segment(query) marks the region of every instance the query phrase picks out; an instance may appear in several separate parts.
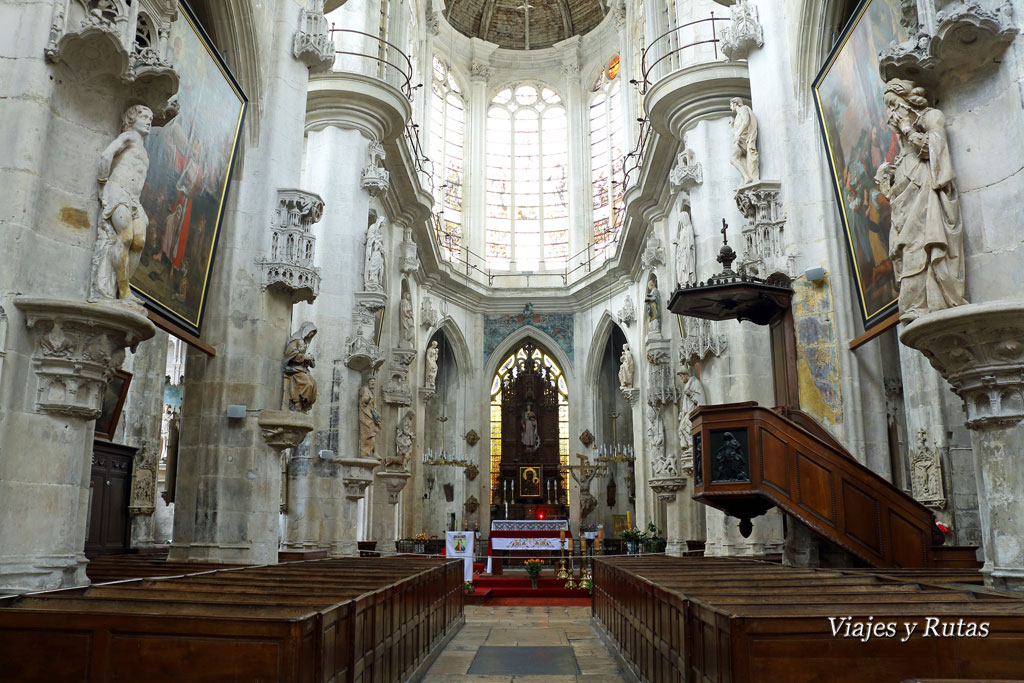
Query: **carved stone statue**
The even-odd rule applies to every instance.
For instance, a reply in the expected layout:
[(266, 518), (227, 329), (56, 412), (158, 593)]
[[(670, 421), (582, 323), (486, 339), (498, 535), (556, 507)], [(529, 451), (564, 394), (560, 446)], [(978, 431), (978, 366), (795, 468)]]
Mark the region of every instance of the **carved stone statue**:
[(360, 389), (359, 396), (360, 454), (360, 458), (375, 458), (375, 440), (381, 428), (381, 419), (375, 408), (375, 402), (376, 378), (371, 375)]
[(647, 285), (647, 290), (645, 298), (645, 307), (648, 332), (661, 334), (661, 298), (658, 288), (656, 275), (652, 272), (649, 277)]
[(688, 286), (696, 282), (695, 253), (695, 237), (691, 219), (689, 212), (684, 210), (680, 213), (676, 241), (676, 254), (675, 261), (676, 281), (681, 286)]
[(733, 117), (730, 124), (733, 134), (733, 144), (730, 156), (730, 162), (740, 173), (741, 179), (740, 186), (750, 184), (760, 180), (759, 159), (757, 148), (757, 121), (751, 108), (743, 103), (742, 99), (737, 97), (730, 100), (730, 107), (733, 112)]
[(742, 445), (729, 431), (723, 435), (723, 442), (712, 455), (712, 482), (737, 481), (744, 481), (748, 480), (747, 462)]
[(133, 301), (129, 285), (131, 277), (139, 263), (146, 239), (148, 217), (140, 202), (140, 196), (148, 173), (149, 157), (144, 145), (144, 137), (150, 133), (153, 117), (152, 111), (144, 105), (132, 105), (123, 113), (121, 134), (110, 143), (101, 155), (97, 180), (101, 186), (100, 197), (101, 213), (92, 261), (91, 299), (117, 299)]
[(620, 360), (619, 376), (620, 388), (629, 388), (633, 387), (635, 372), (635, 366), (634, 361), (630, 347), (628, 343), (623, 345)]
[(692, 468), (692, 438), (691, 434), (692, 424), (689, 415), (697, 407), (706, 403), (703, 387), (699, 379), (691, 375), (689, 366), (685, 366), (677, 373), (683, 384), (681, 400), (680, 400), (677, 430), (681, 453), (681, 460), (684, 469)]
[(399, 308), (400, 330), (400, 336), (399, 347), (404, 348), (414, 348), (415, 322), (413, 307), (411, 300), (411, 293), (407, 290), (403, 292)]
[(369, 291), (383, 292), (384, 264), (384, 251), (383, 228), (385, 218), (381, 216), (368, 227), (366, 241), (364, 263), (364, 290)]
[(386, 469), (396, 468), (402, 471), (406, 471), (408, 462), (412, 456), (417, 434), (413, 431), (415, 412), (408, 409), (400, 421), (396, 430), (396, 456), (386, 456), (383, 463)]
[(425, 386), (431, 388), (435, 388), (436, 384), (436, 378), (438, 371), (438, 357), (439, 353), (437, 341), (432, 341), (429, 348), (426, 352), (425, 357)]
[(317, 329), (313, 322), (303, 322), (298, 331), (292, 334), (285, 346), (283, 368), (286, 395), (289, 410), (308, 412), (317, 399), (317, 384), (309, 369), (315, 366), (314, 356), (309, 347), (313, 338), (317, 333)]
[(907, 324), (924, 314), (967, 303), (964, 294), (963, 234), (958, 197), (942, 112), (927, 105), (926, 91), (909, 80), (893, 79), (886, 84), (883, 97), (887, 108), (887, 123), (897, 133), (902, 148), (892, 164), (884, 163), (878, 168), (875, 178), (883, 194), (890, 200), (892, 217), (889, 239), (889, 252), (899, 288), (899, 309), (901, 322)]
[(666, 453), (664, 426), (660, 411), (657, 407), (648, 404), (645, 411), (647, 444), (647, 449), (652, 466), (652, 473), (655, 478), (668, 477), (677, 477), (678, 473), (675, 459)]
[(536, 415), (532, 409), (532, 406), (528, 404), (522, 419), (522, 442), (528, 451), (534, 451), (539, 447), (540, 443), (538, 429), (538, 423)]

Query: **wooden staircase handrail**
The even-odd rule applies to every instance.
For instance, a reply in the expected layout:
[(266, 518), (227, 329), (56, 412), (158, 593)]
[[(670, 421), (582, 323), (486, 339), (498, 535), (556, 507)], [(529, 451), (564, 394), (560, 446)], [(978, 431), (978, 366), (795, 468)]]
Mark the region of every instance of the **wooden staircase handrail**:
[[(933, 567), (937, 563), (932, 546), (943, 543), (931, 510), (859, 462), (807, 414), (789, 409), (771, 410), (750, 402), (699, 407), (693, 414), (693, 435), (700, 435), (701, 478), (694, 480), (694, 498), (741, 519), (741, 529), (753, 518), (776, 506), (835, 545), (874, 567)], [(723, 439), (722, 432), (744, 433), (746, 443), (747, 481), (712, 481), (712, 436)]]

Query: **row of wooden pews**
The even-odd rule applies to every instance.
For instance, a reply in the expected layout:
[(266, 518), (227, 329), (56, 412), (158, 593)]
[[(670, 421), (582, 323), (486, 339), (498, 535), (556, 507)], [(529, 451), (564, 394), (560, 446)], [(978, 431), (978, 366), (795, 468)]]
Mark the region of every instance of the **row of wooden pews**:
[(98, 585), (0, 598), (0, 681), (52, 682), (75, 681), (133, 681), (359, 683), (403, 681), (419, 670), (463, 623), (462, 560), (410, 558), (344, 558), (200, 572), (164, 578), (131, 579)]
[[(806, 569), (732, 558), (684, 558), (644, 556), (597, 558), (594, 563), (593, 615), (596, 623), (641, 681), (701, 683), (812, 683), (899, 683), (907, 679), (1024, 680), (1024, 597), (980, 588), (978, 573), (963, 570), (861, 571)], [(906, 624), (918, 624), (905, 643)]]

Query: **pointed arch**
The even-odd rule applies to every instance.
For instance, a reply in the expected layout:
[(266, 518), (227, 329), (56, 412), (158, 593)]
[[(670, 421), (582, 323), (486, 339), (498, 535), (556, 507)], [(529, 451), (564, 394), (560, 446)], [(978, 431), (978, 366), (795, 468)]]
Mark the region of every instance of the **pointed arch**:
[(451, 316), (445, 315), (437, 324), (431, 327), (427, 336), (428, 344), (439, 332), (443, 332), (454, 357), (459, 374), (468, 383), (476, 375), (471, 353), (463, 333)]
[(605, 310), (602, 314), (592, 337), (584, 371), (584, 386), (591, 387), (597, 384), (605, 354), (608, 339), (614, 329), (618, 329), (628, 341), (628, 336), (615, 320), (609, 311)]
[(489, 382), (496, 372), (499, 365), (526, 340), (530, 339), (547, 354), (556, 360), (570, 386), (575, 382), (575, 370), (570, 360), (556, 340), (538, 328), (531, 325), (526, 325), (519, 328), (507, 336), (495, 349), (485, 363), (483, 377)]

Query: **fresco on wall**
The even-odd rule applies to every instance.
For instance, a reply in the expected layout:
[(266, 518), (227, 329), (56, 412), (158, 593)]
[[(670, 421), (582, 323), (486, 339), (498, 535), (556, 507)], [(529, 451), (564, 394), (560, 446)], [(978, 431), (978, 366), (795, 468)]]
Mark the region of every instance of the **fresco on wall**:
[(139, 266), (130, 283), (155, 313), (193, 334), (199, 335), (219, 230), (247, 100), (208, 39), (183, 4), (179, 3), (179, 18), (172, 24), (168, 40), (168, 57), (181, 77), (177, 97), (181, 111), (167, 126), (154, 127), (144, 143), (151, 162), (140, 200), (149, 218), (146, 242)]
[(873, 180), (878, 166), (895, 158), (899, 148), (896, 134), (886, 125), (886, 110), (882, 97), (884, 83), (879, 75), (878, 52), (894, 41), (907, 40), (907, 34), (899, 23), (899, 0), (864, 0), (814, 83), (814, 94), (832, 173), (833, 186), (839, 205), (857, 291), (866, 329), (879, 322), (895, 310), (897, 290), (889, 255), (890, 207)]
[(506, 337), (525, 326), (533, 326), (553, 338), (568, 357), (570, 362), (574, 362), (573, 344), (574, 314), (556, 313), (536, 313), (528, 306), (524, 313), (496, 316), (484, 315), (484, 363), (486, 364), (490, 356)]
[(800, 280), (793, 283), (794, 295), (792, 303), (796, 337), (799, 398), (802, 409), (830, 425), (843, 422), (842, 398), (840, 389), (838, 352), (833, 321), (835, 315), (831, 293), (830, 279), (826, 278), (824, 285)]

